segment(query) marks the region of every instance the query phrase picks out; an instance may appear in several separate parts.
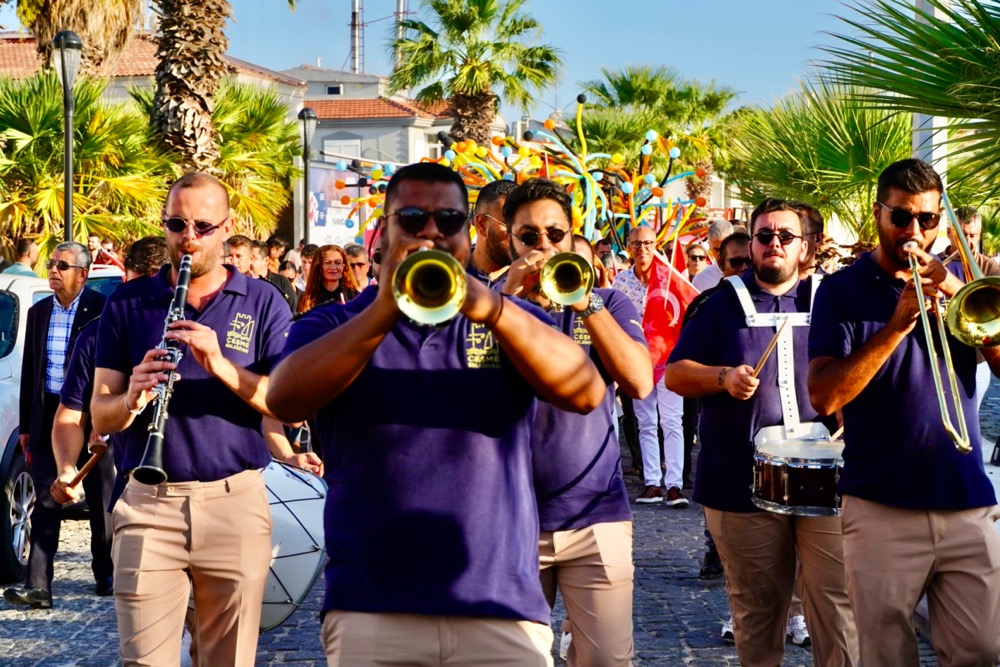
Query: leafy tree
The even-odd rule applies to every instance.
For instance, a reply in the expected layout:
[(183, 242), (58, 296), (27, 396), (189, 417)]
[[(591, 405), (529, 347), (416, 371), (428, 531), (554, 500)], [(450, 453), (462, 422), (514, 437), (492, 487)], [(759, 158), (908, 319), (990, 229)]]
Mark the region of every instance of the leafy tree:
[(431, 24), (414, 18), (399, 21), (405, 36), (392, 42), (393, 49), (399, 54), (400, 62), (388, 80), (393, 92), (424, 86), (415, 96), (418, 101), (429, 103), (447, 101), (455, 118), (451, 133), (456, 140), (472, 139), (483, 145), (490, 140), (490, 128), (501, 99), (526, 111), (532, 107), (534, 93), (551, 86), (556, 82), (561, 62), (557, 50), (547, 45), (528, 44), (529, 40), (541, 34), (541, 27), (537, 20), (521, 10), (527, 0), (424, 0), (431, 15)]

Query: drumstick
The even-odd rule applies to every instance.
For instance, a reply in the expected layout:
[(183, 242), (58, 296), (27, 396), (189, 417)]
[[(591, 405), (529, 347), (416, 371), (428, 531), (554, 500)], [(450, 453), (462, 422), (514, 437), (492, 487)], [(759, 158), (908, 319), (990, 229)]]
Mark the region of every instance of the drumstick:
[(752, 375), (752, 377), (756, 378), (761, 370), (764, 364), (772, 352), (777, 343), (778, 339), (789, 320), (787, 318), (779, 328), (770, 341), (762, 357), (756, 366)]
[(78, 485), (96, 465), (105, 453), (107, 449), (107, 444), (102, 445), (92, 444), (91, 449), (92, 454), (78, 473), (67, 486), (74, 487)]
[(844, 430), (844, 426), (842, 424), (833, 434), (829, 436), (829, 441), (834, 441), (838, 439), (843, 434)]

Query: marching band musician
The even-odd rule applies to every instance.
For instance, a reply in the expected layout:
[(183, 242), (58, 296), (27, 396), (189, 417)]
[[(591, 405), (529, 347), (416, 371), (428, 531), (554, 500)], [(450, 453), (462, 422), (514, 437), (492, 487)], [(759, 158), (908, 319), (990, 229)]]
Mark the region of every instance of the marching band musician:
[[(580, 344), (600, 371), (605, 384), (605, 395), (600, 407), (585, 416), (565, 411), (541, 400), (537, 405), (533, 431), (532, 458), (541, 532), (539, 542), (542, 586), (550, 606), (554, 605), (558, 587), (567, 609), (572, 640), (567, 655), (567, 665), (630, 666), (633, 653), (632, 603), (633, 584), (632, 517), (621, 469), (621, 457), (614, 425), (614, 382), (633, 398), (643, 398), (653, 390), (652, 367), (638, 315), (629, 298), (615, 289), (593, 289), (578, 302), (557, 311), (539, 287), (539, 273), (556, 252), (574, 252), (571, 200), (563, 187), (552, 181), (534, 177), (508, 194), (503, 211), (509, 230), (514, 259), (502, 291), (517, 294), (548, 310), (560, 330)], [(592, 266), (593, 253), (585, 238), (579, 251)]]
[[(946, 431), (931, 375), (932, 362), (947, 372), (916, 322), (925, 306), (918, 302), (908, 255), (916, 255), (924, 294), (954, 296), (963, 282), (928, 252), (938, 235), (944, 184), (932, 167), (914, 158), (895, 162), (880, 174), (873, 211), (879, 238), (879, 246), (825, 281), (818, 292), (809, 342), (809, 389), (812, 402), (821, 413), (843, 410), (845, 431), (844, 468), (839, 484), (843, 500), (844, 548), (849, 593), (858, 624), (863, 665), (919, 665), (918, 646), (910, 618), (922, 595), (927, 594), (934, 645), (940, 665), (993, 666), (1000, 662), (1000, 539), (992, 526), (1000, 514), (992, 487), (984, 471), (975, 398), (976, 350), (947, 336), (972, 450), (961, 454)], [(994, 375), (1000, 371), (1000, 347), (980, 348)]]
[[(791, 202), (767, 198), (752, 212), (750, 253), (754, 272), (735, 277), (709, 298), (685, 326), (666, 366), (666, 386), (682, 395), (702, 398), (700, 429), (702, 448), (696, 474), (695, 499), (705, 506), (706, 521), (722, 560), (733, 614), (736, 645), (741, 664), (751, 667), (780, 664), (784, 651), (786, 621), (795, 575), (796, 551), (801, 561), (805, 614), (811, 632), (814, 660), (823, 667), (852, 666), (857, 662), (856, 633), (844, 582), (840, 517), (833, 516), (806, 517), (760, 511), (751, 500), (755, 436), (779, 430), (790, 439), (818, 431), (826, 432), (808, 401), (805, 380), (805, 350), (812, 283), (798, 280), (799, 265), (807, 255), (800, 216)], [(758, 378), (753, 365), (763, 356), (775, 332), (784, 322), (773, 357), (764, 363)]]
[[(99, 433), (126, 432), (121, 476), (136, 466), (145, 452), (154, 389), (176, 365), (158, 360), (165, 351), (156, 347), (164, 336), (184, 345), (166, 425), (162, 458), (168, 481), (153, 487), (130, 477), (113, 509), (116, 610), (123, 664), (179, 664), (182, 632), (190, 593), (194, 592), (193, 642), (201, 665), (254, 665), (264, 585), (271, 557), (271, 518), (261, 470), (271, 460), (261, 434), (261, 414), (269, 415), (264, 402), (268, 372), (278, 358), (292, 315), (274, 287), (252, 280), (221, 264), (220, 246), (233, 229), (226, 187), (211, 175), (190, 172), (170, 187), (161, 216), (171, 261), (154, 277), (134, 280), (118, 288), (109, 299), (99, 327), (91, 417)], [(171, 305), (181, 257), (192, 254), (191, 279), (183, 318), (164, 333), (164, 320)], [(288, 458), (303, 467), (318, 468), (308, 454)]]
[(434, 327), (405, 320), (391, 288), (398, 265), (420, 248), (451, 254), (463, 268), (471, 254), (467, 190), (460, 174), (435, 163), (417, 163), (398, 169), (388, 184), (380, 227), (382, 234), (381, 289), (370, 287), (348, 304), (329, 303), (311, 311), (293, 325), (284, 358), (272, 374), (267, 403), (280, 418), (298, 420), (316, 415), (314, 436), (323, 448), (329, 492), (324, 520), (328, 558), (322, 634), (329, 665), (552, 665), (550, 614), (538, 577), (538, 521), (532, 488), (531, 419), (536, 395), (564, 409), (587, 413), (602, 402), (606, 385), (581, 347), (555, 329), (545, 313), (521, 300), (501, 296), (464, 271), (450, 279), (468, 290), (455, 317)]

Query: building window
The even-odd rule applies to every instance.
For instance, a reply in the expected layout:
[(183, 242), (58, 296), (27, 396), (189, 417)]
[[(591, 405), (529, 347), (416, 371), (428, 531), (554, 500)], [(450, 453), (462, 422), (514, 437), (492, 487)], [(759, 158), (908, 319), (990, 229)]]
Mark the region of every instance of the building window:
[(326, 87), (327, 95), (342, 95), (342, 84), (337, 84), (335, 85), (329, 85)]
[(341, 140), (324, 140), (323, 145), (324, 161), (329, 162), (336, 162), (341, 159), (348, 158), (359, 158), (361, 155), (361, 141), (358, 139), (345, 139)]
[(444, 149), (436, 134), (432, 135), (426, 135), (427, 147), (427, 153), (426, 157), (432, 160), (438, 160), (443, 157)]

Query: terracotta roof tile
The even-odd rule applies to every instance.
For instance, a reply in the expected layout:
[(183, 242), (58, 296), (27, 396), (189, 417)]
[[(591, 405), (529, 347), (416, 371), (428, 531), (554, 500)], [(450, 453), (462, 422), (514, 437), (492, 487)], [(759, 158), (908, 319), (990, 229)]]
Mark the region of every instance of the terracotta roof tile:
[(306, 100), (304, 105), (313, 109), (320, 120), (375, 119), (402, 118), (411, 118), (416, 117), (436, 119), (450, 114), (434, 113), (440, 109), (440, 105), (429, 108), (419, 103), (409, 100), (405, 101), (383, 97), (366, 99), (312, 100)]

